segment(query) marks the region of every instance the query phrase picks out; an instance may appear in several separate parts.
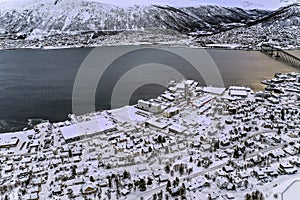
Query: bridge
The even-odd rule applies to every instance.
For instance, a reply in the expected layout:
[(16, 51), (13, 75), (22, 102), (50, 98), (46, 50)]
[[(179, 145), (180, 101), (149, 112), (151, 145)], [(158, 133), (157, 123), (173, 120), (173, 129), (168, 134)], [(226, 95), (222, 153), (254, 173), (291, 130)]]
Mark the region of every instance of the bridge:
[(262, 52), (275, 59), (285, 63), (291, 66), (298, 68), (300, 68), (300, 58), (297, 57), (281, 49), (282, 48), (275, 47), (269, 44), (263, 44), (261, 47), (261, 52)]

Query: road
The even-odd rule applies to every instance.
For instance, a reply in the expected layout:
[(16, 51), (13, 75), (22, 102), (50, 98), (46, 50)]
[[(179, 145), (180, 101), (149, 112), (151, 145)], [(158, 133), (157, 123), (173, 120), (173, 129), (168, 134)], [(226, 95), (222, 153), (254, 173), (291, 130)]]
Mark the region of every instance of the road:
[[(191, 175), (179, 178), (180, 181), (184, 180), (188, 178), (195, 178), (199, 176), (204, 175), (207, 173), (210, 173), (225, 166), (228, 163), (226, 162), (223, 163), (218, 165), (202, 171), (200, 172), (195, 173)], [(149, 190), (143, 193), (137, 195), (138, 198), (143, 197), (149, 196), (153, 194), (153, 193), (157, 193), (161, 191), (159, 190), (164, 190), (165, 186), (166, 188), (166, 183), (162, 185), (161, 185), (156, 188)], [(286, 143), (270, 147), (261, 151), (259, 151), (259, 153), (265, 153), (273, 150), (282, 148), (285, 144)], [(246, 159), (254, 157), (258, 155), (258, 152), (257, 153), (253, 153), (246, 156)], [(244, 159), (242, 158), (238, 158), (240, 159), (235, 159), (235, 161), (240, 161)]]

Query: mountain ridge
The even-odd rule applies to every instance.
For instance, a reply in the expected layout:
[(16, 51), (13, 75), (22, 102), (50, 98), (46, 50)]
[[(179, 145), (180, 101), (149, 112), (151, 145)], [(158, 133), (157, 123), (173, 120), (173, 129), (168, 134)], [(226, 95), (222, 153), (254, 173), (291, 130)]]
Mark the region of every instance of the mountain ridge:
[[(43, 31), (61, 31), (102, 30), (138, 29), (158, 27), (159, 28), (169, 28), (185, 33), (202, 29), (218, 28), (224, 24), (229, 23), (240, 23), (268, 13), (267, 11), (256, 11), (256, 13), (250, 13), (238, 8), (227, 8), (219, 6), (206, 6), (177, 8), (169, 6), (161, 6), (157, 5), (147, 6), (137, 6), (125, 8), (120, 8), (116, 6), (95, 2), (59, 0), (52, 3), (44, 4), (44, 3), (28, 5), (22, 9), (0, 10), (0, 28), (9, 32), (16, 33), (30, 33), (35, 29), (39, 29)], [(206, 13), (206, 16), (200, 13)]]
[[(71, 38), (75, 35), (79, 35), (77, 39), (83, 34), (93, 34), (91, 35), (84, 35), (84, 44), (89, 44), (93, 39), (97, 44), (102, 41), (96, 41), (100, 35), (103, 40), (107, 40), (101, 36), (108, 36), (115, 35), (115, 40), (118, 36), (127, 38), (131, 35), (120, 35), (118, 34), (125, 31), (150, 33), (144, 30), (160, 30), (158, 35), (169, 34), (167, 30), (171, 30), (183, 35), (199, 38), (228, 32), (242, 28), (249, 29), (253, 32), (251, 27), (260, 26), (265, 26), (276, 31), (281, 29), (284, 31), (285, 27), (300, 26), (300, 8), (299, 3), (289, 5), (274, 11), (262, 10), (256, 9), (246, 10), (236, 7), (225, 7), (212, 5), (193, 7), (177, 7), (157, 5), (145, 6), (134, 6), (125, 8), (103, 3), (87, 1), (57, 0), (44, 3), (34, 0), (26, 0), (35, 3), (21, 7), (8, 9), (0, 8), (0, 39), (19, 39), (37, 41), (46, 41), (51, 36), (64, 40), (65, 36)], [(148, 37), (139, 35), (140, 40), (145, 41), (142, 37)], [(152, 32), (154, 38), (156, 32)], [(163, 41), (164, 35), (163, 38), (158, 40)], [(266, 33), (261, 32), (262, 35)], [(67, 42), (60, 42), (63, 44)]]

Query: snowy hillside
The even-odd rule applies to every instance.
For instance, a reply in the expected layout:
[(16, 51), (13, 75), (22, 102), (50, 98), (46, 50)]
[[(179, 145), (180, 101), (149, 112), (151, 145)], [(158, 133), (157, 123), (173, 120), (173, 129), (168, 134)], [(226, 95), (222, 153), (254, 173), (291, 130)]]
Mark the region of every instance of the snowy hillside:
[(198, 37), (197, 42), (201, 44), (230, 44), (234, 43), (243, 45), (253, 49), (259, 47), (262, 42), (269, 42), (281, 47), (291, 49), (300, 47), (300, 37), (299, 39), (300, 31), (300, 4), (295, 4), (281, 8), (276, 11), (256, 20), (250, 22), (245, 26), (233, 29), (209, 36)]
[(24, 33), (28, 34), (32, 33), (71, 32), (94, 30), (135, 30), (139, 30), (150, 27), (175, 29), (180, 32), (188, 32), (200, 30), (205, 31), (213, 31), (222, 28), (227, 24), (238, 23), (244, 23), (266, 14), (266, 11), (246, 11), (236, 8), (227, 8), (216, 6), (207, 6), (182, 8), (178, 8), (166, 6), (136, 6), (124, 8), (102, 3), (84, 1), (58, 0), (46, 1), (26, 0), (27, 4), (20, 5), (15, 8), (4, 6), (0, 8), (0, 28), (13, 33)]
[[(24, 46), (33, 46), (56, 45), (55, 41), (62, 46), (75, 44), (80, 46), (95, 43), (99, 44), (108, 39), (112, 35), (118, 35), (123, 32), (129, 31), (138, 33), (139, 38), (148, 37), (140, 35), (144, 30), (144, 34), (152, 34), (154, 39), (157, 31), (164, 36), (164, 30), (167, 35), (165, 38), (173, 38), (174, 35), (181, 34), (180, 39), (184, 38), (184, 35), (201, 36), (206, 36), (228, 31), (243, 27), (249, 27), (263, 22), (267, 26), (299, 26), (299, 3), (272, 11), (260, 10), (256, 9), (250, 10), (246, 10), (235, 7), (226, 7), (211, 5), (192, 7), (175, 7), (163, 5), (150, 5), (121, 7), (96, 1), (86, 0), (25, 0), (21, 1), (13, 0), (0, 0), (0, 39), (4, 39), (2, 48)], [(132, 41), (126, 32), (125, 37)], [(175, 31), (176, 33), (169, 34), (169, 31)], [(11, 39), (19, 39), (12, 43)], [(31, 44), (24, 44), (29, 40)], [(75, 42), (69, 42), (70, 38)], [(18, 45), (12, 45), (15, 43), (21, 43)], [(38, 41), (45, 41), (43, 44)], [(148, 33), (150, 29), (153, 33)], [(161, 42), (161, 37), (157, 39)], [(132, 35), (133, 38), (137, 35)]]
[[(149, 26), (157, 26), (155, 20), (147, 20), (147, 16), (143, 16), (149, 12), (148, 16), (151, 16), (151, 9), (142, 7), (134, 7), (126, 9), (116, 7), (112, 5), (107, 4), (79, 1), (71, 1), (67, 0), (61, 1), (56, 0), (51, 3), (34, 3), (24, 7), (15, 9), (7, 10), (2, 9), (0, 12), (0, 28), (4, 29), (9, 32), (17, 32), (30, 33), (39, 30), (45, 32), (75, 31), (96, 30), (104, 29), (107, 30), (132, 29), (140, 28), (146, 25), (142, 21), (147, 21)], [(147, 9), (147, 13), (143, 11)]]

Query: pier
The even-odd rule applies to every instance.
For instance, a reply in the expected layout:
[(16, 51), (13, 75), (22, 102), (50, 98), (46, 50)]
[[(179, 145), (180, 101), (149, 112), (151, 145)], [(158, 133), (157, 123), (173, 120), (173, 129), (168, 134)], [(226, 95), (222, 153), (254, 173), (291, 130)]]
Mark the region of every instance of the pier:
[(300, 68), (300, 58), (297, 57), (285, 51), (280, 48), (273, 46), (269, 44), (263, 44), (261, 47), (261, 52), (262, 52), (275, 59), (285, 63), (291, 66), (298, 68)]

